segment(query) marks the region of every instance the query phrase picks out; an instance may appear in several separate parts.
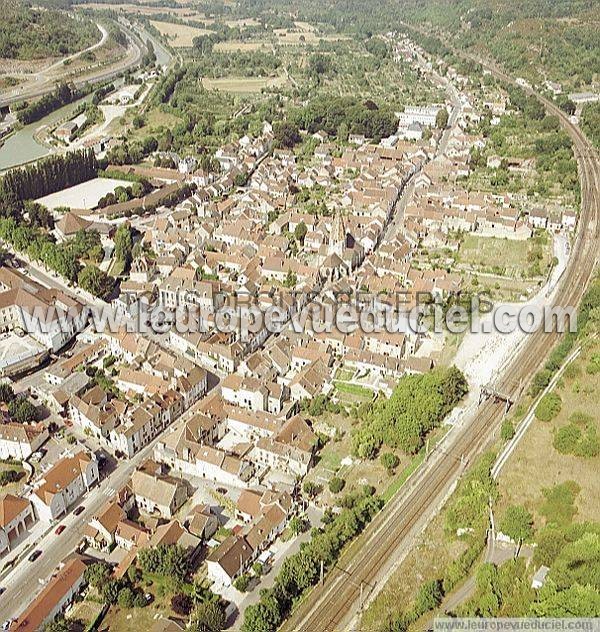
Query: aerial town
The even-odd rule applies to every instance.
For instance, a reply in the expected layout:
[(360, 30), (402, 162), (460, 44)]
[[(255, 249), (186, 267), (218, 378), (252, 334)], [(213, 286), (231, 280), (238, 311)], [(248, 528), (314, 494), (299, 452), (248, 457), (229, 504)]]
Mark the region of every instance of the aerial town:
[[(600, 617), (598, 484), (600, 363), (600, 286), (595, 268), (600, 240), (599, 169), (600, 71), (568, 48), (569, 73), (552, 57), (523, 69), (508, 55), (494, 59), (504, 25), (488, 31), (473, 19), (440, 44), (445, 22), (427, 21), (429, 31), (386, 1), (371, 15), (357, 14), (356, 30), (343, 30), (339, 7), (320, 20), (308, 0), (294, 13), (282, 2), (32, 2), (16, 0), (9, 20), (38, 29), (39, 41), (21, 41), (0, 26), (0, 623), (5, 631), (99, 630), (386, 631), (435, 629), (439, 617)], [(578, 311), (577, 330), (503, 330), (495, 319), (497, 307), (531, 312), (571, 306)], [(465, 33), (490, 43), (488, 57), (460, 42)], [(355, 310), (361, 321), (343, 328), (340, 315)], [(495, 308), (475, 315), (474, 298)], [(445, 324), (433, 326), (435, 310)]]

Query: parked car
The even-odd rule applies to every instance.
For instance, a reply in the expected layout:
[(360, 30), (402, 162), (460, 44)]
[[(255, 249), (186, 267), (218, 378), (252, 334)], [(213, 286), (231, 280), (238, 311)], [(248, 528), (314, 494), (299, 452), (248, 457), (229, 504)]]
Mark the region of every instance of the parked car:
[(5, 592), (6, 588), (4, 587), (0, 587), (0, 595), (1, 595)]
[(66, 526), (64, 525), (59, 525), (55, 531), (56, 536), (57, 535), (60, 535), (66, 528)]
[(79, 505), (74, 511), (74, 515), (78, 516), (79, 515), (85, 510), (85, 507), (83, 505)]
[(38, 550), (40, 549), (36, 550), (32, 553), (30, 555), (28, 558), (29, 561), (32, 562), (36, 561), (42, 554), (42, 550)]

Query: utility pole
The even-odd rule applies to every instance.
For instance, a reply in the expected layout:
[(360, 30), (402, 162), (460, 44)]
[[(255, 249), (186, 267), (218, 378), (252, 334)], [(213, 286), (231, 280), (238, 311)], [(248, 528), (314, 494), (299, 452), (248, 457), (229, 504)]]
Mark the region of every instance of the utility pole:
[(324, 565), (323, 560), (321, 560), (320, 565), (320, 582), (322, 586), (324, 582)]

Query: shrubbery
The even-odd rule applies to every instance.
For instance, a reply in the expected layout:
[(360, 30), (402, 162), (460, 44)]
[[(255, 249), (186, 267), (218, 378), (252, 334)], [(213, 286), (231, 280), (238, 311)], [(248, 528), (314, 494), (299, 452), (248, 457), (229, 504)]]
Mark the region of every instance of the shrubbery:
[(562, 402), (560, 397), (557, 393), (551, 392), (542, 397), (535, 409), (535, 417), (541, 421), (548, 422), (555, 418), (561, 410)]
[(348, 496), (342, 504), (345, 508), (322, 528), (313, 530), (311, 540), (302, 547), (300, 551), (286, 558), (275, 580), (273, 588), (262, 591), (260, 602), (247, 608), (244, 615), (243, 632), (260, 632), (277, 629), (288, 613), (294, 600), (300, 596), (304, 591), (318, 581), (321, 561), (327, 570), (337, 559), (344, 545), (360, 533), (382, 506), (382, 501), (371, 494), (373, 489), (369, 488)]
[(178, 545), (160, 545), (156, 547), (141, 549), (138, 553), (138, 561), (142, 570), (151, 573), (155, 573), (173, 578), (179, 580), (183, 580), (189, 569), (186, 549)]
[(440, 424), (445, 417), (467, 392), (468, 386), (464, 376), (456, 367), (437, 369), (425, 374), (404, 376), (399, 382), (392, 395), (388, 400), (381, 398), (374, 403), (360, 427), (354, 431), (352, 438), (352, 452), (360, 458), (374, 458), (383, 445), (393, 448), (398, 448), (409, 454), (415, 454), (424, 444), (426, 435)]

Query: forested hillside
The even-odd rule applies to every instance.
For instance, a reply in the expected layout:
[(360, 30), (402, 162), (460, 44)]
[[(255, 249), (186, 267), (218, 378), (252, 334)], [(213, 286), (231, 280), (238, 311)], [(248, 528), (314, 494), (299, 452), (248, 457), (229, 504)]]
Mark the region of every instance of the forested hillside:
[(419, 3), (409, 10), (410, 21), (421, 24), (426, 23), (450, 35), (454, 43), (462, 47), (488, 52), (511, 72), (536, 81), (547, 79), (562, 82), (573, 88), (591, 83), (600, 66), (600, 41), (598, 37), (597, 4), (591, 0), (530, 0), (518, 3), (507, 0), (430, 0), (426, 4)]
[[(339, 30), (368, 36), (372, 33), (399, 30), (403, 21), (436, 33), (446, 42), (460, 48), (483, 51), (494, 57), (513, 73), (535, 81), (547, 79), (564, 83), (567, 88), (574, 88), (591, 83), (600, 66), (600, 39), (598, 35), (598, 4), (593, 0), (527, 0), (521, 3), (510, 0), (382, 0), (376, 3), (362, 2), (358, 0), (303, 0), (299, 7), (299, 17), (305, 20), (330, 24)], [(248, 0), (242, 5), (256, 11), (257, 15), (268, 9), (289, 17), (289, 4), (283, 0)]]
[(33, 9), (18, 0), (9, 0), (2, 3), (3, 14), (0, 23), (0, 57), (5, 58), (27, 60), (66, 55), (82, 50), (100, 39), (100, 34), (96, 26), (87, 20), (69, 18), (66, 13), (50, 9)]

